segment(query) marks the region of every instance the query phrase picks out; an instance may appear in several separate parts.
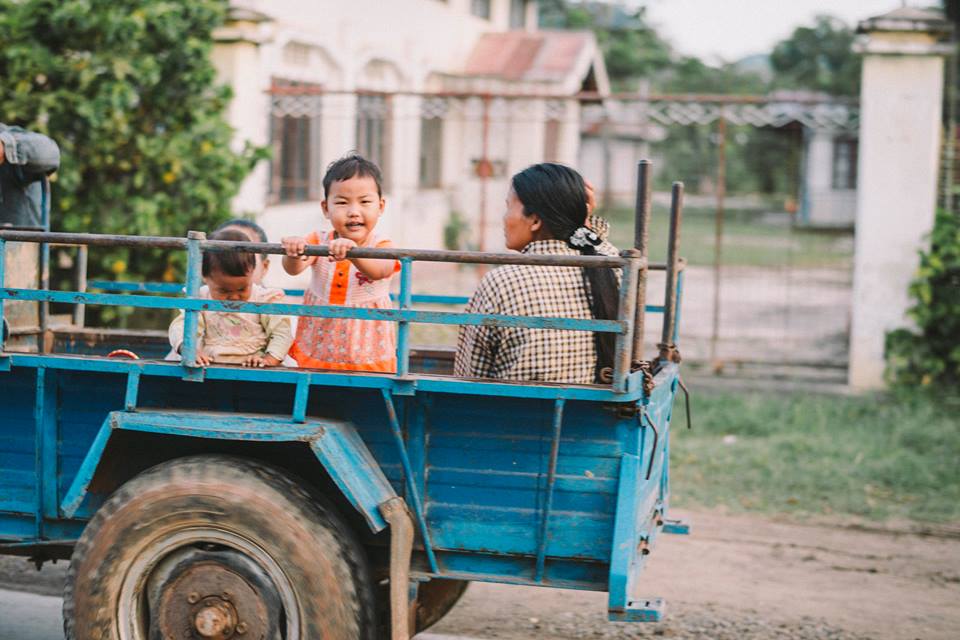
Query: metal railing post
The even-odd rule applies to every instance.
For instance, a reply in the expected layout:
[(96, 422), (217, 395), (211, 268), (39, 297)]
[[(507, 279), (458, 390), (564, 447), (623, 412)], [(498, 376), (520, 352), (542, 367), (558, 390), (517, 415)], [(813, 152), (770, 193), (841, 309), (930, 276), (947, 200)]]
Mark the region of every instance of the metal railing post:
[[(409, 339), (410, 323), (404, 319), (398, 322), (397, 357), (397, 376), (402, 377), (409, 375)], [(404, 310), (411, 308), (412, 296), (412, 260), (408, 257), (400, 259), (401, 265), (399, 301), (399, 309)]]
[(627, 378), (630, 372), (633, 359), (633, 346), (635, 342), (635, 324), (631, 326), (630, 319), (635, 318), (637, 312), (639, 292), (638, 279), (645, 268), (645, 261), (636, 249), (622, 251), (621, 256), (627, 259), (627, 264), (623, 269), (619, 303), (618, 320), (625, 323), (625, 331), (617, 335), (614, 358), (613, 389), (617, 392), (625, 392), (627, 387)]
[(649, 255), (648, 251), (649, 239), (649, 224), (650, 220), (652, 179), (651, 173), (652, 165), (651, 161), (643, 159), (638, 164), (636, 202), (635, 209), (634, 249), (638, 252), (642, 262), (637, 281), (637, 293), (633, 327), (632, 364), (637, 364), (643, 360), (643, 348), (645, 321), (646, 291)]
[[(205, 233), (198, 231), (189, 231), (187, 237), (187, 255), (188, 259), (185, 286), (186, 298), (194, 298), (198, 296), (202, 279), (202, 253), (199, 242), (206, 239)], [(194, 369), (197, 365), (198, 345), (197, 336), (200, 311), (192, 310), (185, 310), (184, 335), (181, 350), (182, 364), (186, 367)]]
[(663, 321), (661, 340), (658, 346), (660, 360), (671, 360), (676, 349), (674, 341), (674, 325), (676, 321), (676, 310), (679, 267), (679, 245), (684, 193), (684, 184), (678, 181), (673, 183), (672, 189), (665, 291)]
[[(76, 274), (76, 283), (77, 291), (82, 293), (87, 291), (88, 273), (88, 246), (79, 244), (78, 248)], [(83, 327), (85, 324), (85, 304), (81, 303), (77, 303), (74, 307), (73, 322), (74, 326)]]
[[(0, 237), (0, 289), (5, 288), (5, 268), (6, 246), (6, 240)], [(5, 330), (6, 328), (4, 310), (4, 299), (0, 297), (0, 352), (3, 352), (5, 348)]]

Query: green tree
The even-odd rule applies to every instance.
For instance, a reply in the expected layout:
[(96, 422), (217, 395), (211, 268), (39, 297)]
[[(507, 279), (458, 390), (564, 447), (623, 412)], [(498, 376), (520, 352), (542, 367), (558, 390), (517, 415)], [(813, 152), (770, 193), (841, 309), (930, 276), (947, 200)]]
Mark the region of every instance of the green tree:
[[(183, 236), (188, 229), (208, 229), (230, 216), (230, 200), (262, 152), (248, 148), (239, 153), (231, 150), (232, 131), (222, 116), (229, 97), (228, 88), (217, 86), (210, 58), (213, 29), (224, 21), (226, 0), (165, 1), (161, 0), (0, 0), (0, 121), (44, 132), (60, 144), (63, 163), (53, 186), (53, 228), (76, 232)], [(91, 276), (175, 280), (182, 276), (184, 252), (157, 255), (121, 249), (95, 250), (91, 255)]]
[(593, 30), (603, 54), (605, 65), (614, 90), (634, 90), (641, 79), (649, 78), (669, 66), (671, 62), (670, 46), (647, 23), (644, 9), (628, 10), (618, 5), (599, 1), (572, 3), (565, 0), (546, 0), (540, 4), (540, 25), (551, 28)]
[(795, 29), (791, 36), (776, 45), (770, 57), (771, 65), (775, 73), (775, 86), (788, 88), (804, 88), (836, 95), (858, 95), (860, 85), (861, 59), (852, 51), (855, 33), (841, 21), (829, 16), (821, 15), (816, 18), (813, 26), (805, 26)]

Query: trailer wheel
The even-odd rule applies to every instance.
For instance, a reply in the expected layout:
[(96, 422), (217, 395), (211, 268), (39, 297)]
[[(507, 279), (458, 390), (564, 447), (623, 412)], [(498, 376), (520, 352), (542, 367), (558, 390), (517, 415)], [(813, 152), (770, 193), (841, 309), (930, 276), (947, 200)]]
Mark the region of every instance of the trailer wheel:
[(65, 633), (68, 640), (165, 640), (169, 638), (279, 640), (374, 640), (375, 616), (373, 590), (365, 554), (347, 525), (323, 497), (311, 494), (284, 472), (252, 460), (226, 456), (194, 456), (163, 463), (139, 475), (119, 488), (94, 516), (77, 542), (69, 567), (63, 607)]

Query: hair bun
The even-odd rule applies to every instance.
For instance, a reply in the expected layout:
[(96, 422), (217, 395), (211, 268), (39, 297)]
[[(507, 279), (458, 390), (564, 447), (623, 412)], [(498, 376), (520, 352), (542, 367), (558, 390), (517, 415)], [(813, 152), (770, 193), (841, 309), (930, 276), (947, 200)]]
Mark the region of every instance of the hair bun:
[(584, 226), (580, 226), (572, 233), (568, 240), (568, 244), (573, 248), (582, 249), (589, 247), (598, 247), (601, 243), (601, 238), (596, 232)]

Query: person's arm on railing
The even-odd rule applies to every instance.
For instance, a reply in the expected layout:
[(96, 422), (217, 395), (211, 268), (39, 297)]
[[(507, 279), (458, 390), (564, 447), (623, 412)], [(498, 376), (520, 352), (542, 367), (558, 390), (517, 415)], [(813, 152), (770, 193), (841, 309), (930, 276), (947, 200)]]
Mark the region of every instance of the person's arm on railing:
[[(180, 355), (184, 339), (184, 332), (185, 310), (180, 310), (177, 316), (171, 323), (168, 330), (168, 335), (171, 346), (176, 353)], [(203, 339), (205, 332), (205, 325), (203, 313), (199, 313), (198, 318), (197, 365), (205, 367), (210, 365), (210, 361), (203, 348)]]
[(0, 165), (7, 164), (19, 170), (15, 172), (20, 181), (26, 184), (39, 179), (57, 170), (60, 163), (60, 153), (59, 148), (53, 140), (44, 135), (27, 131), (17, 127), (4, 127), (0, 124)]
[(311, 236), (306, 237), (294, 236), (281, 238), (281, 243), (286, 253), (282, 260), (282, 265), (286, 273), (294, 276), (301, 273), (316, 262), (317, 256), (307, 256), (303, 255), (307, 244), (311, 244), (310, 240), (315, 239)]

